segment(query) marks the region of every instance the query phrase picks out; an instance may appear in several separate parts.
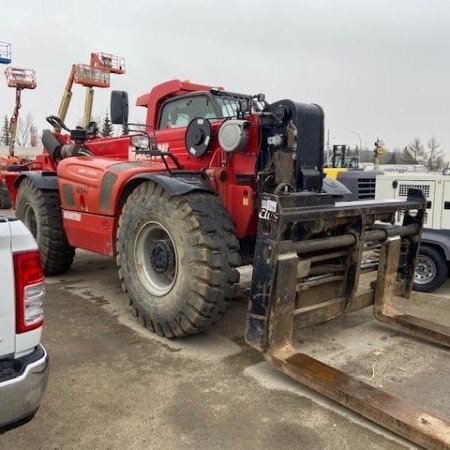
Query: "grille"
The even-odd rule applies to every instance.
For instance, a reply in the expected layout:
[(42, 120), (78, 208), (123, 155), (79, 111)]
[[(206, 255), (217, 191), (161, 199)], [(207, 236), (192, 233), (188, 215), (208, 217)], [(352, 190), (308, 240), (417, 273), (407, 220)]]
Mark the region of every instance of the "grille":
[(375, 197), (375, 188), (376, 182), (375, 178), (359, 178), (358, 181), (358, 199), (364, 200), (365, 199), (374, 199)]
[(407, 197), (408, 191), (410, 189), (420, 189), (423, 193), (426, 198), (428, 198), (430, 194), (430, 185), (420, 184), (400, 184), (399, 187), (399, 194), (397, 194), (401, 197)]

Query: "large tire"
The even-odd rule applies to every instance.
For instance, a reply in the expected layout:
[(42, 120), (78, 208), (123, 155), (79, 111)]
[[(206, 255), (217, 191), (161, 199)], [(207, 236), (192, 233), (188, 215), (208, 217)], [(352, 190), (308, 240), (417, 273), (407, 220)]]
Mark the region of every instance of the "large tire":
[(75, 253), (75, 249), (69, 244), (63, 227), (59, 196), (58, 192), (38, 189), (33, 182), (33, 181), (27, 178), (20, 185), (18, 192), (16, 203), (16, 217), (23, 221), (29, 229), (37, 241), (42, 258), (44, 274), (48, 276), (62, 274), (68, 271), (73, 261)]
[(434, 248), (425, 245), (421, 245), (419, 250), (419, 254), (417, 259), (414, 277), (414, 282), (413, 286), (414, 290), (424, 292), (431, 292), (439, 288), (444, 283), (448, 276), (448, 264), (441, 252)]
[(240, 264), (239, 245), (230, 219), (220, 199), (211, 194), (194, 192), (181, 196), (171, 196), (160, 186), (153, 182), (144, 182), (135, 189), (125, 203), (119, 222), (117, 234), (117, 263), (123, 290), (128, 293), (133, 310), (143, 325), (159, 335), (171, 338), (199, 333), (222, 317), (234, 295), (235, 284), (239, 281), (239, 274), (236, 268)]
[(11, 202), (8, 190), (4, 184), (0, 182), (0, 209), (7, 209), (11, 208)]

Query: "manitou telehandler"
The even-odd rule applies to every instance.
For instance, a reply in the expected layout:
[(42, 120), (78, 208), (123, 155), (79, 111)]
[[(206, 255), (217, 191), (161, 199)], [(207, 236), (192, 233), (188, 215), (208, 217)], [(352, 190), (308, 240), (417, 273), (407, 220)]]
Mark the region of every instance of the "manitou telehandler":
[[(7, 173), (7, 183), (18, 217), (28, 225), (39, 243), (46, 275), (62, 273), (69, 269), (77, 247), (116, 257), (121, 283), (140, 322), (156, 334), (172, 338), (197, 333), (218, 320), (232, 300), (241, 258), (253, 254), (253, 275), (247, 317), (246, 340), (274, 365), (307, 386), (420, 445), (430, 448), (450, 447), (450, 423), (424, 411), (295, 350), (292, 339), (294, 315), (297, 327), (328, 320), (373, 304), (375, 317), (384, 323), (449, 347), (449, 329), (397, 311), (393, 304), (394, 296), (410, 296), (425, 207), (423, 195), (414, 189), (404, 201), (339, 202), (346, 191), (323, 181), (324, 115), (320, 106), (283, 100), (267, 104), (264, 95), (243, 95), (204, 85), (174, 80), (158, 85), (137, 100), (137, 105), (146, 108), (146, 131), (109, 139), (96, 136), (95, 127), (70, 129), (55, 115), (46, 119), (58, 132), (43, 131), (44, 150), (28, 171)], [(115, 124), (127, 122), (128, 100), (125, 92), (112, 92), (111, 117)], [(358, 287), (361, 273), (374, 272), (373, 282)], [(381, 256), (375, 262), (364, 255), (378, 248)], [(393, 225), (397, 211), (404, 211), (402, 226)]]

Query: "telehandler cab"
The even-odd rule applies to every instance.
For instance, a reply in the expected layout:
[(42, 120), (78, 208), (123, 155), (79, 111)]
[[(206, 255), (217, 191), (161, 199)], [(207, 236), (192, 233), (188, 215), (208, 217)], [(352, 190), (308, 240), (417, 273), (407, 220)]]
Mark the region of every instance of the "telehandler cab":
[[(71, 130), (56, 116), (46, 118), (57, 132), (43, 131), (44, 151), (27, 170), (7, 173), (7, 183), (17, 216), (27, 224), (39, 242), (46, 276), (68, 271), (77, 247), (116, 257), (120, 281), (140, 322), (155, 333), (171, 338), (197, 333), (218, 320), (231, 303), (243, 252), (253, 255), (253, 275), (247, 316), (246, 341), (264, 354), (267, 360), (298, 381), (416, 443), (429, 448), (450, 447), (450, 423), (360, 381), (295, 350), (292, 341), (294, 315), (297, 327), (319, 323), (373, 304), (377, 320), (449, 347), (450, 329), (396, 311), (393, 305), (394, 296), (410, 296), (425, 207), (422, 193), (412, 190), (406, 200), (341, 202), (347, 191), (323, 178), (324, 114), (319, 105), (283, 100), (268, 104), (263, 95), (244, 95), (175, 79), (157, 86), (137, 99), (137, 105), (147, 109), (145, 130), (113, 138), (97, 137), (95, 126)], [(114, 123), (127, 123), (128, 99), (125, 92), (112, 92), (111, 116)], [(359, 286), (360, 274), (371, 271), (376, 275), (372, 283)], [(379, 261), (366, 263), (365, 254), (380, 247)], [(397, 210), (405, 212), (402, 226), (393, 225)]]

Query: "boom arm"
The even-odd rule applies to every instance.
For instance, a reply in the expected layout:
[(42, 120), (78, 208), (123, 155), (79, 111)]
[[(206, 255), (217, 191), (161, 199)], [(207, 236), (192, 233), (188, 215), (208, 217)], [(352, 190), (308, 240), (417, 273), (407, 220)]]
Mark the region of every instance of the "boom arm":
[(71, 71), (65, 87), (65, 89), (62, 97), (57, 116), (64, 122), (65, 120), (72, 96), (72, 89), (74, 81), (75, 69), (75, 65), (72, 65)]
[(10, 120), (9, 130), (10, 134), (9, 139), (9, 156), (14, 158), (14, 149), (17, 130), (17, 125), (19, 118), (19, 111), (21, 107), (21, 94), (22, 88), (16, 88), (16, 98), (14, 110)]

